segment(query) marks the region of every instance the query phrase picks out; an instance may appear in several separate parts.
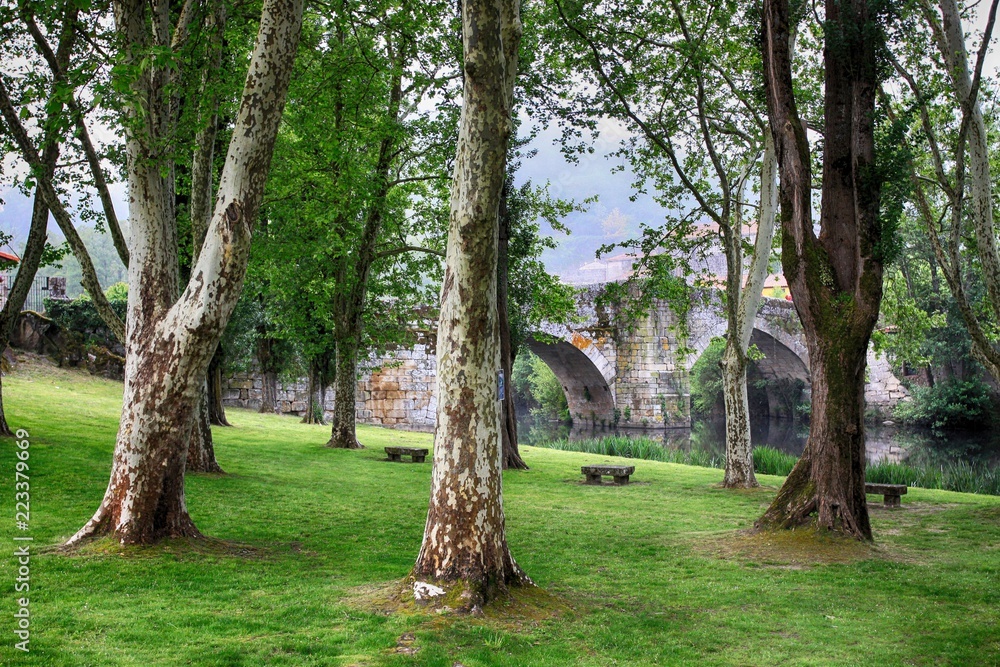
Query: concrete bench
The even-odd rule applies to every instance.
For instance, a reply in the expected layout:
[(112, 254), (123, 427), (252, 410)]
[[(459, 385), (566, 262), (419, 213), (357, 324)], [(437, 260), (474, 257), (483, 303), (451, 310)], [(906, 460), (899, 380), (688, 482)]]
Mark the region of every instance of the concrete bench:
[(400, 462), (402, 461), (402, 456), (410, 456), (413, 463), (420, 463), (424, 462), (429, 450), (425, 448), (399, 447), (384, 447), (385, 450), (390, 460)]
[(900, 497), (907, 493), (907, 486), (899, 484), (884, 484), (866, 483), (865, 488), (867, 494), (879, 494), (883, 495), (883, 502), (885, 507), (899, 507), (901, 503)]
[(582, 466), (581, 471), (586, 477), (586, 483), (598, 485), (602, 483), (602, 476), (612, 476), (616, 485), (627, 485), (629, 482), (629, 476), (634, 473), (635, 467), (631, 466), (599, 465)]

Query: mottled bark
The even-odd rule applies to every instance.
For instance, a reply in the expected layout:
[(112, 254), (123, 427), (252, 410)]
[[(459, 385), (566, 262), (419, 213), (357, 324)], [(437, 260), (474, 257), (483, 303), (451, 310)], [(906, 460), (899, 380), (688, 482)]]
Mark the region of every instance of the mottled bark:
[(502, 463), (503, 469), (529, 469), (519, 453), (516, 413), (511, 381), (514, 355), (508, 309), (509, 253), (509, 241), (511, 222), (507, 205), (507, 199), (511, 185), (510, 179), (505, 178), (500, 201), (497, 276), (497, 307), (501, 365), (506, 387), (505, 395), (501, 408), (501, 431)]
[(532, 583), (515, 562), (508, 549), (502, 498), (502, 466), (500, 408), (496, 386), (500, 357), (496, 300), (498, 213), (508, 142), (512, 129), (511, 115), (517, 46), (521, 30), (516, 0), (466, 0), (463, 5), (464, 100), (452, 187), (446, 267), (441, 299), (437, 348), (438, 368), (438, 407), (430, 501), (422, 546), (411, 576), (417, 593), (422, 582), (434, 582), (447, 590), (448, 605), (471, 610), (508, 591), (509, 587)]
[[(190, 215), (192, 234), (192, 265), (196, 264), (203, 247), (212, 215), (213, 189), (214, 151), (219, 122), (218, 115), (219, 97), (215, 87), (221, 65), (222, 37), (225, 24), (224, 3), (214, 0), (211, 14), (205, 20), (205, 28), (208, 35), (208, 65), (202, 73), (200, 93), (204, 106), (199, 118), (200, 126), (196, 134), (191, 169)], [(219, 351), (217, 347), (210, 364), (207, 377), (198, 406), (189, 446), (187, 469), (194, 472), (223, 473), (222, 469), (215, 456), (212, 425), (228, 425), (222, 412), (221, 420), (215, 410), (216, 391), (221, 403), (220, 370)]]
[[(726, 422), (726, 462), (723, 485), (728, 488), (753, 488), (759, 486), (754, 471), (747, 389), (748, 350), (764, 281), (766, 276), (773, 238), (777, 205), (777, 159), (772, 137), (766, 132), (760, 179), (760, 203), (754, 251), (745, 285), (740, 286), (738, 279), (729, 281), (726, 304), (730, 331), (721, 363)], [(742, 277), (742, 241), (737, 234), (725, 238), (728, 276)], [(742, 221), (738, 216), (736, 230), (742, 229)]]
[(864, 377), (868, 342), (878, 314), (882, 293), (882, 258), (878, 253), (881, 230), (878, 222), (880, 183), (870, 176), (875, 170), (874, 111), (878, 79), (876, 56), (878, 33), (871, 33), (867, 1), (826, 2), (825, 91), (825, 116), (820, 236), (814, 235), (811, 208), (810, 147), (796, 108), (791, 71), (789, 8), (787, 0), (765, 0), (763, 45), (767, 104), (781, 171), (782, 263), (804, 331), (809, 351), (812, 394), (812, 412), (809, 438), (804, 453), (769, 508), (757, 523), (758, 528), (788, 528), (808, 524), (870, 541), (871, 531), (864, 490)]
[[(248, 260), (252, 225), (260, 204), (296, 50), (302, 15), (302, 0), (266, 0), (228, 153), (219, 184), (216, 207), (203, 246), (187, 286), (178, 298), (177, 240), (171, 174), (163, 168), (162, 135), (171, 126), (168, 74), (154, 64), (131, 84), (133, 94), (145, 103), (130, 110), (126, 141), (132, 239), (129, 279), (128, 328), (123, 408), (108, 489), (94, 516), (68, 543), (107, 534), (123, 544), (149, 543), (165, 537), (200, 535), (186, 510), (184, 476), (192, 426), (204, 388), (207, 367), (238, 297)], [(149, 5), (141, 0), (119, 0), (114, 3), (116, 26), (125, 44), (123, 59), (135, 65), (149, 47), (166, 48), (169, 44), (170, 13), (166, 3)]]
[(735, 344), (727, 340), (726, 347), (720, 363), (721, 368), (725, 414), (725, 437), (726, 457), (723, 486), (727, 488), (753, 488), (759, 486), (754, 473), (747, 388), (747, 358), (745, 350), (738, 350)]

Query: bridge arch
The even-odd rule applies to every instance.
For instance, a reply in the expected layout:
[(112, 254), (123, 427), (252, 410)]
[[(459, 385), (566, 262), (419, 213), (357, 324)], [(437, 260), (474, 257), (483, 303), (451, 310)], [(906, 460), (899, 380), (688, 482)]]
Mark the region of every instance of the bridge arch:
[(615, 409), (615, 367), (604, 355), (593, 340), (578, 332), (573, 332), (560, 339), (549, 336), (530, 336), (526, 342), (528, 348), (548, 366), (559, 380), (566, 397), (571, 418), (577, 421), (601, 423), (611, 423)]
[[(752, 382), (756, 379), (764, 379), (768, 381), (765, 387), (768, 416), (772, 418), (791, 418), (794, 406), (801, 401), (803, 391), (808, 393), (810, 382), (807, 352), (805, 346), (795, 334), (775, 325), (773, 321), (758, 317), (751, 335), (751, 342), (764, 356), (751, 365), (747, 381)], [(706, 350), (713, 338), (725, 338), (726, 322), (719, 317), (709, 326), (704, 326), (697, 336), (690, 340), (689, 346), (693, 351), (687, 360), (686, 366), (689, 371)]]

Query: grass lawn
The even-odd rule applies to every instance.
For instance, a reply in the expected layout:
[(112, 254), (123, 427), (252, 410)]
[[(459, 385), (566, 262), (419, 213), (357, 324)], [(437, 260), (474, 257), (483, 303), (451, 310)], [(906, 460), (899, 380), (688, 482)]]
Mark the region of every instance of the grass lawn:
[(251, 665), (591, 666), (644, 665), (1000, 665), (1000, 498), (912, 488), (898, 511), (883, 510), (872, 496), (875, 547), (798, 532), (760, 538), (742, 535), (773, 496), (782, 479), (763, 475), (759, 491), (733, 492), (717, 488), (723, 471), (641, 460), (628, 488), (581, 486), (580, 465), (612, 458), (526, 447), (523, 452), (531, 471), (504, 473), (508, 536), (514, 556), (536, 583), (561, 602), (544, 613), (495, 611), (485, 618), (382, 612), (371, 603), (373, 592), (408, 575), (421, 542), (432, 465), (388, 463), (381, 447), (398, 443), (431, 446), (430, 435), (359, 427), (365, 451), (326, 450), (327, 428), (241, 410), (227, 412), (235, 427), (215, 429), (216, 449), (226, 476), (191, 475), (187, 487), (188, 506), (199, 529), (214, 539), (203, 545), (180, 542), (127, 551), (110, 544), (72, 555), (37, 550), (67, 539), (93, 514), (107, 484), (121, 395), (117, 384), (32, 361), (4, 379), (4, 398), (11, 426), (28, 429), (31, 437), (31, 632), (30, 654), (14, 650), (14, 448), (9, 440), (0, 443), (4, 556), (0, 556), (0, 663), (56, 666)]

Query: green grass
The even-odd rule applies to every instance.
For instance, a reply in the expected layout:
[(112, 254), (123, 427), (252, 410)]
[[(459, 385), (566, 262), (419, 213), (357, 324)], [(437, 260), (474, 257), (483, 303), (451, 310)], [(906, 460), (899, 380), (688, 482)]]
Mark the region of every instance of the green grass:
[[(762, 489), (742, 492), (723, 491), (719, 470), (650, 461), (637, 462), (633, 486), (582, 486), (579, 465), (615, 459), (606, 456), (524, 447), (530, 471), (504, 473), (509, 543), (519, 563), (539, 585), (568, 605), (556, 618), (483, 619), (383, 613), (359, 601), (368, 592), (406, 577), (420, 544), (427, 504), (431, 465), (387, 463), (381, 447), (395, 443), (431, 445), (429, 435), (359, 428), (365, 451), (325, 450), (326, 430), (287, 418), (231, 410), (232, 429), (216, 429), (217, 452), (227, 476), (192, 475), (188, 481), (188, 506), (200, 530), (220, 541), (201, 546), (180, 542), (122, 552), (112, 544), (74, 556), (48, 552), (32, 557), (32, 651), (27, 656), (13, 650), (13, 445), (0, 442), (1, 539), (8, 545), (0, 561), (0, 664), (109, 667), (166, 665), (237, 666), (291, 665), (464, 667), (698, 665), (1000, 665), (1000, 498), (914, 489), (896, 512), (873, 505), (874, 548), (803, 532), (753, 537), (741, 536), (772, 498), (781, 478), (761, 475)], [(4, 397), (11, 422), (31, 432), (32, 532), (36, 548), (60, 543), (82, 525), (95, 509), (106, 486), (121, 393), (119, 384), (34, 365), (4, 379)], [(412, 655), (395, 652), (399, 644), (418, 650)]]

